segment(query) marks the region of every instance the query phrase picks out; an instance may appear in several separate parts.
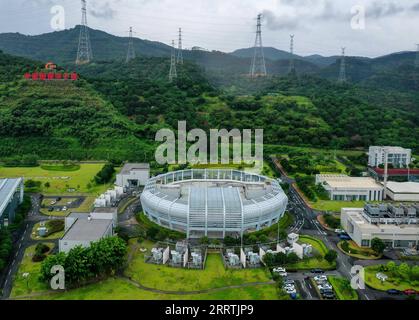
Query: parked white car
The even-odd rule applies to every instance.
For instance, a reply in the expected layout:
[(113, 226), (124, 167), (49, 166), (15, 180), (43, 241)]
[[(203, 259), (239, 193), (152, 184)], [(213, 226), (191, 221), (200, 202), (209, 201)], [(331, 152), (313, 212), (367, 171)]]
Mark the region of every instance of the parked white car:
[(286, 269), (281, 267), (276, 267), (278, 268), (274, 268), (273, 271), (273, 272), (278, 273), (282, 273), (286, 272)]
[(341, 229), (335, 229), (335, 233), (341, 234), (346, 232), (345, 231)]
[(318, 289), (321, 290), (331, 290), (333, 289), (332, 285), (329, 284), (329, 283), (325, 283), (321, 285), (318, 285)]
[(388, 276), (382, 273), (377, 273), (376, 276), (377, 279), (384, 282), (385, 281), (388, 279)]
[(320, 276), (315, 276), (314, 279), (316, 282), (325, 281), (327, 281), (327, 276), (323, 275), (318, 275)]

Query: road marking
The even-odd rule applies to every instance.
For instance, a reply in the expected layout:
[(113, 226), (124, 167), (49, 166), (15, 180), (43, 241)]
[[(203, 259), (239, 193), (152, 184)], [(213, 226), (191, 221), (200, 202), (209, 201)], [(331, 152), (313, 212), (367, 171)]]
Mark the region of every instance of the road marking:
[(365, 294), (365, 297), (368, 299), (366, 300), (370, 300), (368, 296)]

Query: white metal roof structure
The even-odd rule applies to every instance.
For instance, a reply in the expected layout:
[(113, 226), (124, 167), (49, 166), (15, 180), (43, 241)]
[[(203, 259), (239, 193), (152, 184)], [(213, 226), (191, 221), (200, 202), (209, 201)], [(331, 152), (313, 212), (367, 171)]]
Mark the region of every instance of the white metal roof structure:
[(235, 170), (217, 169), (193, 169), (168, 173), (150, 179), (145, 187), (141, 197), (141, 202), (145, 213), (152, 221), (169, 228), (187, 233), (187, 238), (195, 238), (205, 236), (216, 238), (224, 237), (228, 234), (240, 234), (247, 230), (258, 230), (270, 226), (278, 221), (284, 214), (287, 205), (288, 199), (277, 181), (266, 177)]
[(23, 189), (22, 183), (23, 185), (23, 179), (21, 178), (17, 178), (15, 179), (0, 179), (0, 215), (1, 217), (3, 213), (8, 205), (11, 201), (16, 191), (19, 187), (20, 185)]

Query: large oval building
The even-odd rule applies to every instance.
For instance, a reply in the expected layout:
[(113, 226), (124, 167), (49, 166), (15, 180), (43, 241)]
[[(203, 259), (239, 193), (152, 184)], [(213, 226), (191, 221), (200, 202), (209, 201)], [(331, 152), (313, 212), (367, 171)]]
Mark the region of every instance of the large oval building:
[(266, 177), (235, 170), (215, 169), (195, 169), (172, 172), (152, 178), (147, 183), (141, 196), (141, 201), (144, 212), (149, 219), (162, 226), (186, 233), (188, 238), (197, 238), (205, 236), (212, 238), (223, 238), (228, 235), (236, 235), (246, 231), (253, 231), (268, 227), (277, 222), (283, 217), (288, 201), (287, 197), (277, 181)]

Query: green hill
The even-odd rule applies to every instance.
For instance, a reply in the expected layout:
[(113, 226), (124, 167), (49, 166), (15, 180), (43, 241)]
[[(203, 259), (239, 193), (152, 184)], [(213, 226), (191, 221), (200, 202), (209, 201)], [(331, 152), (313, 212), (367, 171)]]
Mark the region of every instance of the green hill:
[(141, 127), (119, 113), (112, 104), (103, 99), (86, 81), (68, 82), (61, 81), (51, 82), (40, 82), (23, 80), (23, 72), (34, 70), (36, 63), (29, 63), (21, 67), (22, 58), (16, 58), (0, 53), (0, 70), (8, 69), (7, 77), (3, 77), (0, 86), (0, 138), (2, 142), (0, 146), (0, 156), (5, 157), (14, 155), (33, 154), (45, 159), (90, 159), (127, 158), (136, 159), (144, 156), (144, 152), (150, 151), (150, 146), (138, 137), (141, 132)]

